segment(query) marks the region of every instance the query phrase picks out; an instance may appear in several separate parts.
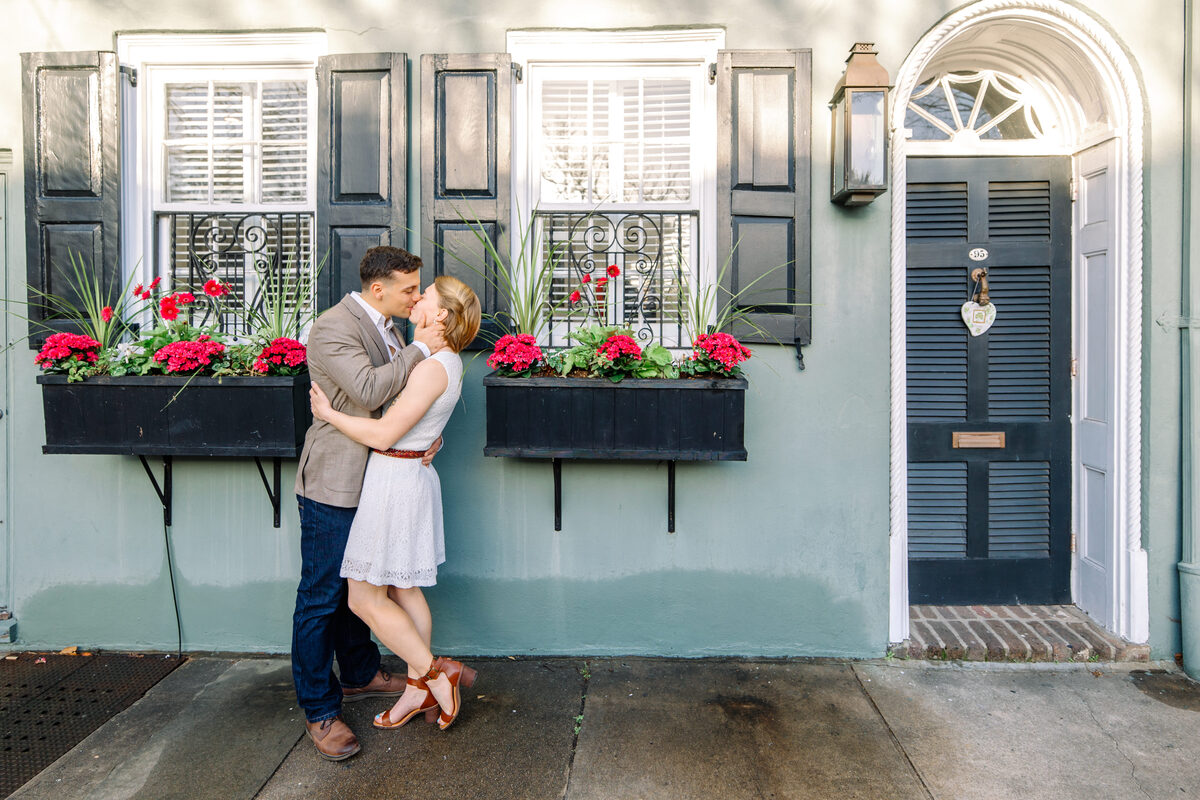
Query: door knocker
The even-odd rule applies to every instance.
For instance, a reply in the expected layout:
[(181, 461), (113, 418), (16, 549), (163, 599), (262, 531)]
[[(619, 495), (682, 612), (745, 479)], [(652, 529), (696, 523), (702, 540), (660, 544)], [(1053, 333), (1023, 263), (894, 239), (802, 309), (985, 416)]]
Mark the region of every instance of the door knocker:
[(963, 304), (961, 311), (962, 318), (972, 336), (980, 336), (991, 327), (995, 320), (997, 311), (995, 305), (991, 303), (987, 275), (989, 270), (979, 267), (971, 270), (970, 277), (974, 283), (975, 289), (970, 300)]

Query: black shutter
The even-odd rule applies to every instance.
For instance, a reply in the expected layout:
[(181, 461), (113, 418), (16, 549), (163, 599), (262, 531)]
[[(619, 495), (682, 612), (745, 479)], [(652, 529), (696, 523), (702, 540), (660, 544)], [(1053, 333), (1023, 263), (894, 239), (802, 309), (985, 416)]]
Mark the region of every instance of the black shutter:
[(810, 183), (811, 161), (811, 50), (720, 52), (718, 68), (718, 106), (717, 265), (730, 261), (722, 283), (729, 292), (739, 293), (738, 304), (754, 325), (735, 325), (732, 332), (744, 341), (804, 345), (811, 343)]
[[(497, 292), (494, 278), (496, 266), (470, 228), (481, 229), (499, 253), (507, 256), (509, 240), (511, 161), (511, 60), (508, 54), (439, 54), (422, 56), (422, 250), (425, 262), (433, 266), (433, 275), (450, 274), (464, 281), (478, 293), (486, 316), (507, 310)], [(500, 331), (496, 322), (485, 319), (482, 332), (471, 347), (484, 348)]]
[(318, 111), (317, 258), (326, 260), (318, 285), (318, 310), (322, 310), (337, 302), (346, 293), (360, 288), (359, 263), (366, 249), (380, 245), (406, 246), (407, 182), (407, 55), (402, 53), (362, 53), (321, 56), (317, 64)]
[[(79, 52), (22, 53), (25, 177), (25, 198), (27, 281), (34, 289), (61, 296), (80, 306), (66, 279), (71, 273), (70, 253), (76, 254), (98, 276), (103, 292), (111, 297), (120, 287), (119, 230), (120, 209), (118, 64), (114, 52)], [(36, 295), (30, 292), (31, 343), (37, 347), (44, 338), (43, 313)], [(56, 330), (77, 330), (77, 321), (58, 319), (44, 324)]]

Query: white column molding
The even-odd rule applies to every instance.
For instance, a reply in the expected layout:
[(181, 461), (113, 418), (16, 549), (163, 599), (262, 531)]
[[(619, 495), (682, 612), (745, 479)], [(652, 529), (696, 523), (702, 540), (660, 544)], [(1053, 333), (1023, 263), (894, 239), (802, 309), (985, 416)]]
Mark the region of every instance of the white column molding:
[(969, 29), (993, 22), (1024, 23), (1054, 32), (1065, 47), (1083, 54), (1089, 59), (1108, 98), (1110, 119), (1121, 148), (1117, 192), (1118, 249), (1123, 269), (1118, 269), (1116, 311), (1120, 337), (1115, 368), (1117, 387), (1117, 450), (1114, 470), (1117, 484), (1118, 534), (1123, 545), (1113, 575), (1119, 605), (1115, 632), (1132, 642), (1145, 642), (1149, 636), (1147, 558), (1141, 543), (1141, 440), (1142, 256), (1144, 116), (1140, 83), (1127, 54), (1105, 26), (1083, 10), (1058, 0), (980, 0), (949, 15), (919, 41), (900, 67), (892, 97), (892, 135), (891, 370), (891, 598), (889, 638), (897, 642), (908, 636), (907, 565), (907, 486), (905, 318), (905, 258), (906, 152), (903, 122), (910, 95), (933, 54)]

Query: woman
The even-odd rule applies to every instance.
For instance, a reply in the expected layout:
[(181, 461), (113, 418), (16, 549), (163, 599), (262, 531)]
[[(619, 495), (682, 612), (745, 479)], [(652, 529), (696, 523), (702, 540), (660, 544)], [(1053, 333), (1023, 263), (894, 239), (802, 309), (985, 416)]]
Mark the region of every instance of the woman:
[(474, 682), (476, 671), (453, 660), (434, 657), (430, 650), (432, 626), (431, 614), (420, 587), (435, 585), (437, 565), (445, 561), (440, 483), (435, 469), (421, 464), (422, 455), (439, 436), (461, 393), (462, 362), (458, 354), (477, 335), (481, 313), (478, 297), (462, 281), (444, 275), (428, 287), (413, 309), (411, 320), (431, 319), (443, 323), (447, 347), (415, 366), (404, 389), (380, 419), (356, 417), (334, 410), (321, 388), (314, 382), (310, 391), (313, 414), (373, 450), (368, 459), (360, 502), (351, 528), (340, 572), (348, 581), (348, 605), (408, 667), (407, 688), (392, 708), (376, 716), (374, 726), (387, 729), (399, 727), (423, 710), (429, 722), (436, 717), (443, 731), (457, 718), (460, 705), (459, 687), (469, 688)]

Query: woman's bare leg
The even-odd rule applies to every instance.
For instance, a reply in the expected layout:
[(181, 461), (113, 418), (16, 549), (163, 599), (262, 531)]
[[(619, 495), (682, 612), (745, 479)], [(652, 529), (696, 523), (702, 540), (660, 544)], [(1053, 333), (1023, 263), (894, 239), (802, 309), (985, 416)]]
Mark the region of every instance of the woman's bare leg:
[[(388, 597), (407, 613), (423, 640), (427, 648), (431, 648), (432, 634), (432, 616), (422, 591), (419, 587), (411, 587), (407, 588), (392, 586), (388, 588)], [(419, 672), (409, 664), (408, 675), (414, 678), (419, 678), (423, 673)]]
[[(388, 587), (382, 587), (361, 581), (348, 579), (348, 600), (351, 610), (367, 624), (383, 644), (407, 663), (409, 672), (417, 677), (425, 675), (432, 665), (433, 657), (428, 644), (414, 620), (404, 608), (389, 597)], [(442, 708), (450, 708), (453, 704), (453, 689), (445, 675), (441, 675), (427, 684)]]
[[(431, 645), (432, 619), (428, 606), (420, 589), (416, 587), (407, 588), (391, 586), (387, 590), (388, 598), (399, 606), (407, 613), (427, 647)], [(428, 696), (428, 691), (409, 684), (390, 710), (389, 717), (393, 721), (402, 719), (413, 711), (418, 709), (425, 703)], [(424, 675), (408, 664), (407, 671), (409, 677), (415, 679)]]

